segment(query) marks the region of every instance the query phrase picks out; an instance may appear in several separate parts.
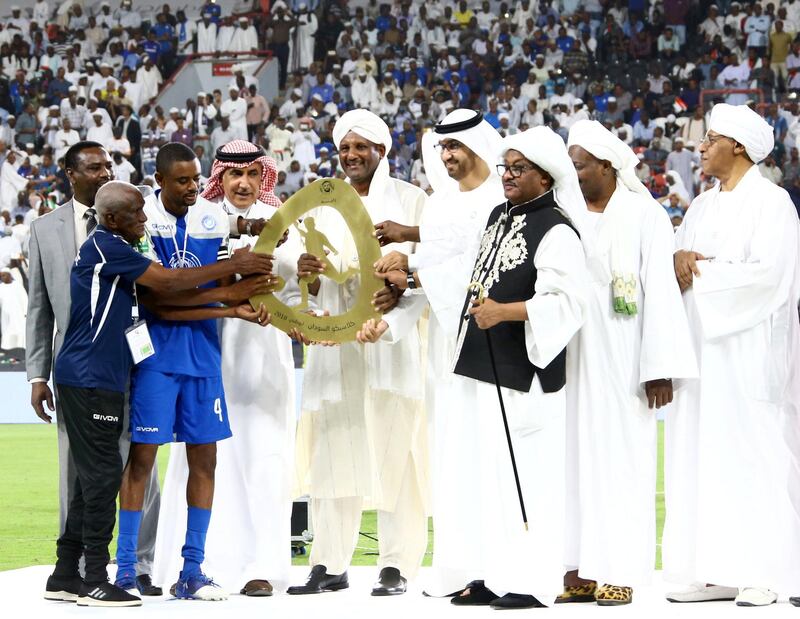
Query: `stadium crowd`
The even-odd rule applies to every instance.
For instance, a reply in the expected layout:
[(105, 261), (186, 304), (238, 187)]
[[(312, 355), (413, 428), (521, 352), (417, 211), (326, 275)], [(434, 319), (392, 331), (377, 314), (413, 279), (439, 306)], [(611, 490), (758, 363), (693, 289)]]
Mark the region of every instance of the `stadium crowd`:
[[(580, 119), (598, 119), (637, 152), (641, 162), (636, 172), (678, 225), (692, 198), (713, 182), (702, 175), (697, 147), (706, 132), (710, 105), (720, 101), (752, 104), (775, 130), (775, 150), (760, 166), (763, 175), (785, 188), (800, 205), (800, 158), (796, 144), (800, 129), (797, 91), (800, 87), (800, 1), (750, 2), (671, 0), (576, 0), (449, 2), (442, 0), (417, 1), (277, 0), (265, 11), (260, 2), (206, 2), (197, 14), (173, 13), (168, 3), (156, 15), (142, 13), (135, 0), (51, 3), (41, 0), (29, 11), (13, 5), (0, 23), (0, 252), (3, 349), (24, 347), (24, 336), (6, 338), (25, 303), (10, 301), (24, 294), (27, 231), (31, 221), (71, 196), (62, 157), (69, 147), (83, 138), (105, 144), (113, 156), (116, 179), (152, 185), (157, 149), (168, 141), (184, 142), (197, 152), (207, 177), (217, 147), (241, 137), (264, 146), (281, 169), (275, 193), (283, 200), (316, 177), (342, 176), (332, 139), (332, 124), (347, 110), (364, 107), (380, 115), (393, 128), (392, 175), (429, 189), (419, 149), (422, 134), (457, 106), (479, 109), (502, 136), (509, 135), (546, 124), (566, 139), (569, 128)], [(160, 89), (189, 53), (245, 52), (269, 49), (280, 64), (280, 92), (260, 94), (255, 79), (235, 64), (228, 91), (201, 92), (187, 99), (183, 108), (165, 109), (156, 102)]]

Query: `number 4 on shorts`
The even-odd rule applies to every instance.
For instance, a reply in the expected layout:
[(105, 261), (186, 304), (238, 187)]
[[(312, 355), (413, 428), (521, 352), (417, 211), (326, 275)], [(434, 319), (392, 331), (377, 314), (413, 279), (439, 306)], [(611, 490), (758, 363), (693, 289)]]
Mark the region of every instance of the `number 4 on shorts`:
[(222, 413), (221, 398), (217, 398), (214, 402), (214, 412), (219, 418), (220, 423), (224, 422), (223, 421)]

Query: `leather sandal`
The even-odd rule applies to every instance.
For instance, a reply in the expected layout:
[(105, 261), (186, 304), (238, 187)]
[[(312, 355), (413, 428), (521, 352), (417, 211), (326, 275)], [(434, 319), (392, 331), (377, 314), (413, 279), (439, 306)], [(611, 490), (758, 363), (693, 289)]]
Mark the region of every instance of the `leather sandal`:
[(255, 579), (246, 583), (244, 587), (240, 590), (240, 594), (251, 597), (265, 597), (273, 595), (273, 587), (267, 580)]

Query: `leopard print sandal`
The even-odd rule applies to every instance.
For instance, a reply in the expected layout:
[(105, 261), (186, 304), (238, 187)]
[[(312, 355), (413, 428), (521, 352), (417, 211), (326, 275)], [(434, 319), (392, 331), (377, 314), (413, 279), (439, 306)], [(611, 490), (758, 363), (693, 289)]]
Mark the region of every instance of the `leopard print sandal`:
[(571, 603), (589, 603), (595, 601), (595, 593), (598, 586), (594, 581), (587, 584), (578, 586), (564, 586), (564, 590), (555, 600), (554, 604)]
[(595, 598), (599, 606), (609, 606), (626, 605), (632, 603), (633, 591), (631, 587), (603, 584), (596, 590)]

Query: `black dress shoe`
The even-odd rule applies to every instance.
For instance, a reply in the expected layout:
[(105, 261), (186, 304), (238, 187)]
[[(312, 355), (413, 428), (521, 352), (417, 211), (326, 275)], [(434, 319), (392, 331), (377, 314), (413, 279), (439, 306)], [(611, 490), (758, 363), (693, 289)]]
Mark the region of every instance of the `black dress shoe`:
[(335, 591), (348, 588), (349, 586), (347, 571), (339, 575), (328, 575), (325, 565), (317, 565), (312, 568), (308, 578), (306, 584), (301, 586), (292, 586), (287, 589), (287, 594), (292, 595), (317, 594), (326, 591)]
[(388, 596), (399, 595), (405, 593), (407, 582), (405, 578), (401, 576), (400, 572), (397, 568), (387, 567), (381, 570), (379, 576), (379, 580), (373, 588), (371, 594), (373, 596)]
[(800, 607), (800, 596), (796, 597), (790, 597), (789, 600), (792, 605), (796, 607)]
[(136, 577), (136, 585), (140, 594), (144, 596), (161, 596), (163, 592), (161, 587), (153, 585), (150, 574), (143, 574)]
[(532, 595), (508, 593), (490, 603), (490, 607), (494, 609), (515, 609), (542, 608), (547, 607)]
[[(476, 580), (469, 583), (462, 592), (451, 599), (451, 604), (459, 606), (485, 606), (490, 605), (493, 601), (498, 599), (498, 596), (484, 585), (484, 581), (480, 580)], [(469, 593), (465, 594), (464, 593), (468, 588)]]

